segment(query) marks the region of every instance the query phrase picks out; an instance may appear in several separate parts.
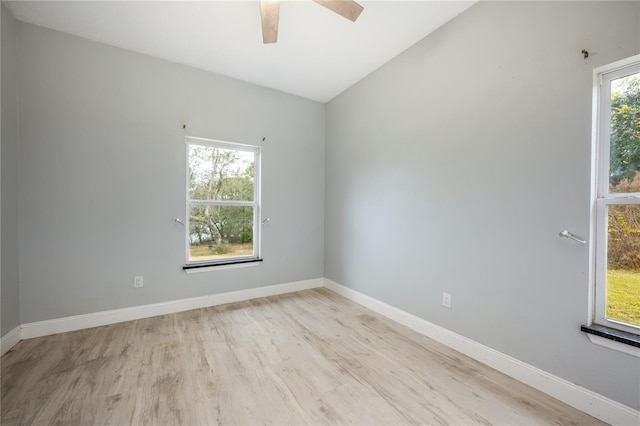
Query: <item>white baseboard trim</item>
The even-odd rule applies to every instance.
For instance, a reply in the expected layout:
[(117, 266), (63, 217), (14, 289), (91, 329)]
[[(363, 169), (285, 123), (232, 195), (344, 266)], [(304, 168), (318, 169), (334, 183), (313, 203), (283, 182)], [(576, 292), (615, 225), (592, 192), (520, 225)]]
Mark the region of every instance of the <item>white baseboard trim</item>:
[(640, 425), (640, 412), (603, 396), (488, 347), (429, 322), (421, 318), (325, 278), (326, 288), (422, 334), (448, 346), (513, 378), (553, 397), (590, 415), (613, 425)]
[(19, 325), (5, 335), (0, 338), (0, 356), (4, 355), (7, 352), (18, 343), (21, 339), (21, 326)]
[(446, 329), (359, 292), (327, 279), (321, 278), (223, 293), (107, 311), (24, 324), (19, 326), (0, 338), (0, 355), (4, 355), (21, 340), (88, 328), (219, 305), (316, 288), (323, 286), (347, 298), (479, 361), (511, 377), (612, 425), (640, 425), (640, 412), (589, 390), (581, 387)]
[(21, 339), (27, 339), (100, 326), (161, 315), (169, 314), (201, 308), (248, 300), (258, 298), (294, 292), (324, 286), (323, 278), (314, 279), (262, 287), (171, 301), (112, 310), (23, 324), (21, 328), (21, 334), (15, 344)]

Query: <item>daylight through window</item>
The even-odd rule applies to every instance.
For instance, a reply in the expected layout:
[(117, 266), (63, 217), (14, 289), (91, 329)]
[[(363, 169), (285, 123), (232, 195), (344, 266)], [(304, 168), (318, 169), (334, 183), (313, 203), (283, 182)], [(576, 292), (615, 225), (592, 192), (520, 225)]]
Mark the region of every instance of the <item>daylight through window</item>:
[(186, 225), (187, 264), (227, 264), (259, 258), (259, 179), (260, 149), (257, 147), (190, 137), (186, 139), (188, 168), (187, 185), (187, 215), (188, 221)]
[(596, 71), (597, 109), (597, 158), (595, 211), (596, 247), (595, 315), (594, 322), (636, 334), (640, 334), (640, 55)]

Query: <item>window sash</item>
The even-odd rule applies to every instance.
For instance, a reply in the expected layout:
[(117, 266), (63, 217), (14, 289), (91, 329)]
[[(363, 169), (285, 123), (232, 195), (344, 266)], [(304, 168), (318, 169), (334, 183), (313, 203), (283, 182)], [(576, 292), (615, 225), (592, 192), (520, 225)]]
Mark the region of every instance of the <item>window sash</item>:
[(201, 205), (228, 206), (251, 207), (257, 207), (257, 203), (254, 201), (245, 201), (223, 200), (206, 200), (190, 199), (186, 201), (191, 205)]
[(596, 245), (595, 256), (596, 260), (595, 293), (595, 305), (593, 322), (596, 323), (636, 334), (640, 334), (640, 327), (630, 324), (617, 321), (606, 317), (607, 291), (608, 257), (608, 215), (607, 208), (611, 205), (640, 205), (640, 198), (630, 198), (612, 197), (610, 198), (601, 198), (596, 201), (596, 217), (597, 221), (596, 230)]
[[(614, 196), (610, 191), (609, 185), (610, 167), (610, 143), (611, 121), (611, 81), (640, 72), (640, 54), (636, 56), (628, 59), (636, 59), (630, 63), (625, 59), (617, 68), (614, 63), (611, 70), (597, 73), (597, 82), (598, 106), (597, 111), (598, 159), (597, 182), (597, 198), (604, 197)], [(616, 194), (615, 196), (627, 196), (627, 194)]]

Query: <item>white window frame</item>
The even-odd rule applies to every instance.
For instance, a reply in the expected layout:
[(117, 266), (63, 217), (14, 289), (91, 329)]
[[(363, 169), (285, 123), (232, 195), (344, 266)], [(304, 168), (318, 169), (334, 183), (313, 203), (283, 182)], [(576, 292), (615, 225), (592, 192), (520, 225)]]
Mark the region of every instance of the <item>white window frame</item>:
[[(261, 148), (257, 146), (190, 136), (185, 136), (185, 156), (186, 180), (185, 195), (186, 199), (185, 212), (185, 269), (189, 267), (200, 267), (230, 265), (239, 265), (249, 262), (261, 260), (261, 190), (260, 180), (261, 172)], [(254, 156), (254, 186), (253, 201), (204, 200), (190, 200), (189, 175), (189, 148), (193, 145), (247, 152), (252, 152)], [(204, 204), (226, 206), (242, 206), (253, 207), (253, 255), (241, 256), (232, 256), (218, 259), (190, 260), (190, 206), (196, 204), (200, 205)]]
[(608, 221), (607, 207), (611, 205), (640, 205), (640, 199), (636, 193), (609, 193), (611, 109), (611, 81), (631, 74), (640, 73), (640, 55), (636, 55), (629, 58), (594, 69), (594, 104), (593, 119), (594, 151), (595, 155), (592, 200), (593, 212), (592, 216), (593, 220), (592, 224), (596, 238), (591, 240), (596, 244), (592, 249), (595, 274), (592, 322), (604, 326), (635, 334), (640, 334), (640, 327), (606, 318), (606, 304)]

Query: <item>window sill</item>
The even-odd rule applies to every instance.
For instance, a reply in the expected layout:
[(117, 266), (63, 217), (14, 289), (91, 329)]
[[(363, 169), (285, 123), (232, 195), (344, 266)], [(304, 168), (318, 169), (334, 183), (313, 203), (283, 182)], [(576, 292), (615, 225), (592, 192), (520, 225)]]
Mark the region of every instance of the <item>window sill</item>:
[(593, 324), (589, 326), (581, 326), (581, 331), (586, 333), (592, 343), (632, 355), (640, 358), (640, 336), (638, 335), (618, 330), (608, 327), (596, 324)]
[(195, 273), (211, 271), (215, 270), (232, 269), (244, 267), (259, 266), (263, 259), (261, 258), (251, 258), (253, 259), (230, 260), (222, 262), (216, 263), (188, 264), (183, 266), (184, 272), (188, 274)]

